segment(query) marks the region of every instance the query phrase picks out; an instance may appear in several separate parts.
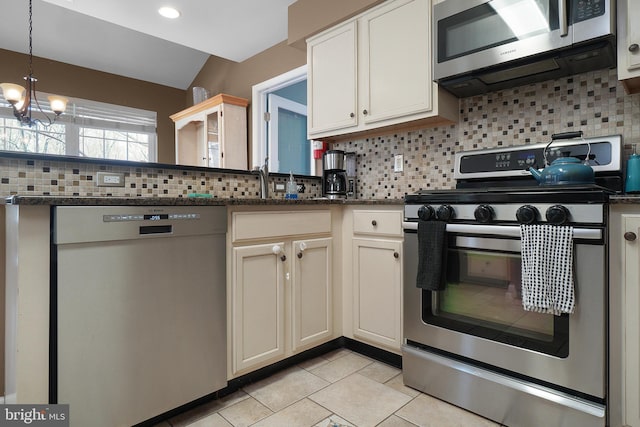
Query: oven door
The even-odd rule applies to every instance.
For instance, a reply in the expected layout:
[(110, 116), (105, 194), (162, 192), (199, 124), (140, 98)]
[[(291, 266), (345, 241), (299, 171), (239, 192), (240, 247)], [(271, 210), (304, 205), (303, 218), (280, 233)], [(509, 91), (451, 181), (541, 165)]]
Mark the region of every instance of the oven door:
[(604, 230), (600, 228), (592, 229), (574, 228), (574, 252), (576, 304), (574, 313), (559, 316), (525, 311), (522, 307), (521, 290), (521, 249), (519, 226), (448, 224), (447, 284), (444, 291), (426, 291), (416, 287), (417, 257), (418, 253), (416, 223), (405, 223), (404, 330), (407, 345), (433, 352), (562, 390), (574, 391), (599, 400), (605, 397), (605, 364), (606, 292)]

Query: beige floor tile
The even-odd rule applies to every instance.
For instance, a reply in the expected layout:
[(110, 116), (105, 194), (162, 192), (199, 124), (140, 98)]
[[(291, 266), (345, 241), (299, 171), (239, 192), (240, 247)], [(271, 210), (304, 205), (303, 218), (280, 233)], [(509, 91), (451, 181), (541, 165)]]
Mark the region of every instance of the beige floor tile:
[(373, 362), (369, 359), (354, 353), (350, 353), (329, 362), (311, 371), (314, 374), (332, 383), (348, 376), (371, 364)]
[(394, 390), (373, 380), (366, 378), (359, 374), (353, 374), (313, 394), (309, 398), (336, 414), (348, 420), (358, 427), (372, 427), (381, 422), (410, 401), (411, 397)]
[(358, 373), (368, 378), (381, 383), (385, 383), (401, 373), (401, 370), (383, 363), (378, 362), (374, 362), (360, 370)]
[(273, 412), (256, 400), (250, 397), (218, 412), (221, 416), (235, 427), (247, 427), (273, 414)]
[(379, 424), (378, 425), (377, 427), (417, 427), (416, 425), (397, 416), (393, 415), (392, 415)]
[(353, 354), (353, 352), (352, 351), (345, 348), (341, 348), (325, 354), (322, 357), (330, 361), (332, 361), (342, 357), (348, 354)]
[(171, 426), (176, 427), (181, 427), (189, 425), (194, 422), (205, 417), (237, 403), (250, 397), (244, 391), (238, 391), (234, 393), (219, 399), (214, 400), (201, 405), (187, 412), (178, 415), (170, 419)]
[(208, 416), (188, 425), (188, 427), (234, 427), (217, 413), (214, 414)]
[(347, 421), (340, 417), (334, 414), (326, 418), (321, 422), (314, 425), (313, 427), (355, 427)]
[(389, 380), (384, 384), (388, 386), (409, 396), (414, 397), (420, 394), (420, 392), (404, 385), (402, 373)]
[(312, 359), (307, 360), (298, 364), (297, 366), (308, 371), (310, 371), (329, 362), (329, 360), (324, 357), (320, 356)]
[(314, 402), (308, 399), (304, 399), (287, 407), (273, 415), (266, 418), (253, 425), (252, 427), (273, 427), (296, 426), (311, 426), (328, 416), (331, 412)]
[(298, 367), (294, 367), (278, 373), (266, 379), (254, 384), (245, 387), (244, 391), (273, 411), (276, 412), (284, 408), (329, 385), (329, 383), (321, 378), (305, 370)]
[(420, 394), (396, 413), (396, 415), (410, 422), (423, 427), (499, 427), (500, 425), (477, 415), (432, 397), (424, 394)]

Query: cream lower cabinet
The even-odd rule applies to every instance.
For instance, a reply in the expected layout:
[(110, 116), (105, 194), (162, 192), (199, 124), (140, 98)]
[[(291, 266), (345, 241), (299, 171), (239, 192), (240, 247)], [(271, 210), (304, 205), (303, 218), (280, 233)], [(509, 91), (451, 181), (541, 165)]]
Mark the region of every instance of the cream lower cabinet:
[(640, 206), (613, 205), (611, 219), (610, 242), (611, 251), (610, 264), (610, 387), (610, 426), (619, 426), (640, 427), (640, 260)]
[[(352, 335), (354, 339), (400, 354), (402, 339), (402, 231), (401, 227), (402, 215), (401, 208), (395, 209), (387, 208), (381, 209), (354, 209), (345, 215), (345, 225), (351, 228), (351, 262), (345, 262), (345, 269), (350, 276), (352, 285), (350, 295), (352, 311), (350, 328), (346, 328), (346, 335)], [(350, 270), (346, 265), (351, 265)]]
[(333, 319), (332, 260), (331, 211), (303, 211), (299, 212), (237, 212), (232, 215), (232, 226), (231, 271), (228, 301), (230, 321), (230, 377), (236, 377), (333, 339)]

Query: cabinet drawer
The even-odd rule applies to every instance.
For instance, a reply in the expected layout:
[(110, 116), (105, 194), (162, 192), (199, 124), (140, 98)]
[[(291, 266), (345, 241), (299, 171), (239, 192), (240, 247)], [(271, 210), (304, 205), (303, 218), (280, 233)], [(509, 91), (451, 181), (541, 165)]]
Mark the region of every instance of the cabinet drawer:
[(268, 212), (234, 212), (232, 218), (233, 223), (232, 228), (232, 238), (234, 242), (244, 240), (253, 240), (274, 237), (298, 235), (313, 234), (322, 234), (331, 232), (331, 215), (330, 211), (301, 211), (293, 212), (270, 211)]
[(370, 234), (375, 235), (398, 236), (402, 235), (402, 211), (373, 211), (354, 211), (353, 216), (353, 226), (354, 234)]

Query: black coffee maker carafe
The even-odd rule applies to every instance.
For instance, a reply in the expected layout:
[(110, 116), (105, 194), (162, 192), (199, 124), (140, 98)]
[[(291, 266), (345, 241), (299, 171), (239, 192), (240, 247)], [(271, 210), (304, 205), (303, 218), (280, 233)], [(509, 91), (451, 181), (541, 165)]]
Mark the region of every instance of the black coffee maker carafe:
[(323, 188), (323, 196), (331, 199), (346, 198), (347, 194), (347, 180), (345, 168), (345, 155), (344, 151), (338, 150), (329, 150), (324, 153), (323, 160), (323, 178), (322, 182)]

